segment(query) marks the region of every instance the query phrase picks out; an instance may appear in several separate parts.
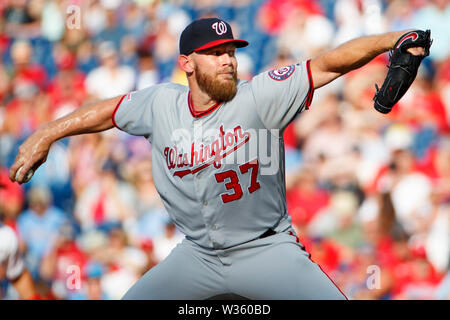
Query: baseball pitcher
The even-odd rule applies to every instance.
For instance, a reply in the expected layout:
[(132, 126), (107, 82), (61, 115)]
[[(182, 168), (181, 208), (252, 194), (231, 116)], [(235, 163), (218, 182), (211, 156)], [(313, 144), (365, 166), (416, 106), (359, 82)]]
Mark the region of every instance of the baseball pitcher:
[[(178, 65), (186, 74), (189, 86), (165, 83), (85, 106), (62, 118), (49, 123), (30, 136), (23, 144), (10, 171), (10, 180), (25, 183), (37, 168), (45, 161), (52, 143), (64, 137), (78, 134), (98, 132), (115, 127), (130, 134), (146, 137), (152, 145), (153, 174), (156, 187), (172, 220), (185, 235), (185, 239), (159, 264), (150, 270), (125, 294), (124, 299), (205, 299), (224, 294), (234, 294), (250, 299), (346, 299), (345, 295), (309, 256), (292, 227), (285, 200), (284, 148), (282, 134), (287, 125), (299, 114), (310, 107), (314, 91), (346, 73), (364, 65), (381, 53), (391, 50), (402, 50), (402, 55), (424, 58), (429, 48), (429, 34), (419, 30), (414, 31), (415, 36), (404, 37), (406, 31), (363, 37), (348, 42), (315, 58), (256, 75), (250, 82), (237, 80), (236, 48), (248, 46), (248, 42), (234, 38), (229, 23), (216, 18), (194, 20), (180, 35)], [(385, 94), (381, 90), (377, 96), (378, 104), (385, 104), (383, 111), (391, 107), (380, 98)]]

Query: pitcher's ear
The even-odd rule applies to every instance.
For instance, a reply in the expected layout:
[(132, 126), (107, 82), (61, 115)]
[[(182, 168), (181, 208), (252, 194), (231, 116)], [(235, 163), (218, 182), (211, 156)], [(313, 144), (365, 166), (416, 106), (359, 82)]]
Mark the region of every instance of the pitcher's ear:
[(180, 68), (188, 74), (192, 74), (194, 70), (194, 61), (193, 63), (191, 56), (181, 55), (178, 57), (178, 64)]

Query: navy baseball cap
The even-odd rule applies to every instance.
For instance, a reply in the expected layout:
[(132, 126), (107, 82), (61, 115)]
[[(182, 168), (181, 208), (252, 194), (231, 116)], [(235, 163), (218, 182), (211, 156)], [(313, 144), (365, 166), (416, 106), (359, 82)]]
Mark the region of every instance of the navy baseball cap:
[(198, 51), (207, 49), (221, 44), (233, 42), (238, 47), (244, 47), (250, 44), (246, 41), (237, 39), (234, 39), (231, 27), (228, 23), (217, 18), (205, 18), (203, 19), (195, 20), (185, 28), (180, 37), (179, 48), (180, 54), (187, 55)]

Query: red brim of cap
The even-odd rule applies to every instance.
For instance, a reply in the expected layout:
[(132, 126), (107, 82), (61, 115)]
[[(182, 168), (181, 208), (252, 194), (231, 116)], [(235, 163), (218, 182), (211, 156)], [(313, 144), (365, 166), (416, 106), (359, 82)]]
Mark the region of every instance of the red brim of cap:
[(194, 50), (194, 52), (196, 52), (207, 49), (226, 43), (235, 43), (238, 48), (244, 47), (248, 46), (249, 43), (247, 41), (238, 39), (222, 39), (220, 40), (216, 40), (208, 43)]

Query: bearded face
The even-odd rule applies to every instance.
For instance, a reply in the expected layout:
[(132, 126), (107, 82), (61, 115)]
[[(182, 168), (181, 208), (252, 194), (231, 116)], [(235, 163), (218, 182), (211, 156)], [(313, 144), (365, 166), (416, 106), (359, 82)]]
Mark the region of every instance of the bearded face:
[(195, 67), (195, 77), (200, 89), (207, 94), (212, 99), (219, 102), (226, 102), (231, 100), (235, 95), (237, 91), (237, 72), (231, 67), (228, 68), (219, 72), (215, 72), (211, 75), (201, 71), (196, 65)]

